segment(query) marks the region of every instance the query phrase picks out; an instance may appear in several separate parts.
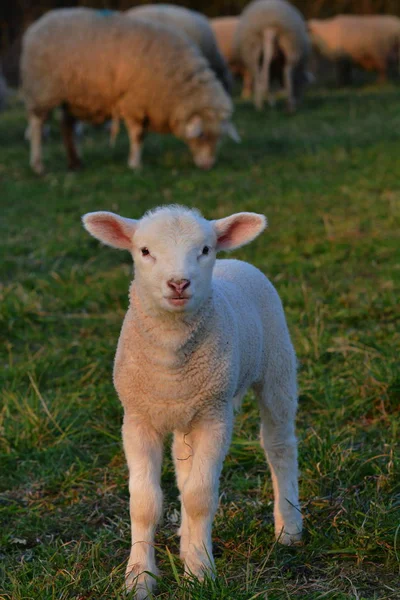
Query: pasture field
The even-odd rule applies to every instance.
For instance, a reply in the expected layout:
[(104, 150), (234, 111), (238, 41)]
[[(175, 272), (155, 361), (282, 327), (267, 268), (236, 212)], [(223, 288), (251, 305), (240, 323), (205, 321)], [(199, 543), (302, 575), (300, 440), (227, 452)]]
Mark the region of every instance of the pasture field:
[(220, 488), (221, 499), (213, 533), (218, 579), (201, 584), (183, 579), (177, 538), (178, 500), (169, 450), (163, 467), (164, 517), (156, 538), (162, 577), (157, 598), (202, 600), (353, 599), (398, 599), (400, 595), (400, 478), (398, 444), (400, 429), (399, 233), (400, 215), (400, 89), (391, 86), (332, 91), (314, 90), (297, 116), (287, 117), (282, 110), (267, 110), (258, 115), (250, 104), (238, 103), (235, 120), (244, 143), (224, 142), (216, 168), (207, 174), (196, 169), (185, 146), (175, 139), (150, 135), (145, 144), (144, 169), (137, 175), (126, 169), (127, 137), (123, 134), (112, 152), (104, 130), (88, 129), (83, 142), (85, 170), (68, 174), (57, 126), (45, 146), (46, 175), (40, 179), (29, 170), (23, 108), (17, 103), (0, 116), (1, 283), (0, 532), (0, 597), (4, 600), (94, 600), (123, 598), (123, 574), (130, 543), (127, 474), (120, 438), (122, 411), (112, 385), (112, 364), (132, 271), (130, 255), (101, 246), (83, 230), (79, 219), (84, 212), (104, 209), (135, 217), (158, 204), (179, 203), (200, 208), (209, 219), (244, 210), (266, 213), (270, 228), (253, 243), (234, 254), (253, 263), (271, 278), (282, 298), (299, 361), (300, 398), (298, 428), (301, 476), (300, 487), (305, 529), (304, 544), (296, 548), (278, 547), (273, 540), (271, 483), (258, 438), (258, 415), (251, 393), (237, 419), (232, 446), (225, 463)]

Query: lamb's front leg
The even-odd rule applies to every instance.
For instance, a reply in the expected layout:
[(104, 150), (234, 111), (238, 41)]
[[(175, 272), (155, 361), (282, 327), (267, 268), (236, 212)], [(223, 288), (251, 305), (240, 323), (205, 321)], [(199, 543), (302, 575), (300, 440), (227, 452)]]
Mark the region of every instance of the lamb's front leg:
[(162, 437), (153, 429), (126, 414), (124, 418), (123, 431), (123, 439), (125, 452), (129, 469), (131, 532), (132, 537), (131, 550), (126, 572), (126, 587), (127, 591), (135, 589), (135, 600), (144, 600), (155, 586), (154, 578), (145, 571), (157, 574), (154, 547), (154, 533), (162, 511), (162, 494), (160, 486), (160, 481), (162, 454)]
[(191, 438), (193, 445), (192, 467), (181, 494), (189, 538), (184, 559), (186, 573), (190, 573), (202, 579), (206, 571), (212, 576), (214, 566), (211, 535), (213, 519), (218, 505), (219, 480), (222, 468), (223, 461), (229, 446), (233, 419), (231, 414), (223, 421), (209, 421), (200, 423), (191, 433)]

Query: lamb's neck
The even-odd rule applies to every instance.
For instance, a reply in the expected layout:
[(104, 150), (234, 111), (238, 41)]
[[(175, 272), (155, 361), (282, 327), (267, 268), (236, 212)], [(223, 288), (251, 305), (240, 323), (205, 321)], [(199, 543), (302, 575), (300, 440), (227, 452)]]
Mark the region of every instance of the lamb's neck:
[(130, 308), (133, 320), (133, 326), (136, 332), (145, 342), (146, 347), (155, 346), (160, 353), (175, 359), (179, 363), (187, 357), (212, 329), (213, 313), (213, 300), (211, 296), (196, 313), (171, 313), (167, 311), (157, 311), (145, 306), (132, 283), (130, 291)]

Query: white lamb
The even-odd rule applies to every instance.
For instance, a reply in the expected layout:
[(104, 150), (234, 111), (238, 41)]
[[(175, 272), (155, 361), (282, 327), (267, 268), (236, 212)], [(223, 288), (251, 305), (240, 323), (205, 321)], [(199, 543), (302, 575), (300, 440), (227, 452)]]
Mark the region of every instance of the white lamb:
[(162, 494), (160, 483), (163, 442), (166, 433), (174, 432), (173, 453), (182, 506), (180, 534), (180, 552), (186, 571), (200, 578), (214, 570), (212, 551), (211, 528), (218, 501), (218, 487), (223, 461), (230, 445), (234, 408), (238, 407), (247, 389), (252, 386), (257, 394), (261, 416), (261, 439), (271, 471), (275, 498), (274, 513), (276, 538), (282, 543), (291, 544), (300, 540), (302, 524), (298, 495), (297, 445), (295, 434), (295, 418), (297, 403), (295, 354), (290, 339), (281, 302), (275, 289), (266, 277), (250, 264), (235, 260), (216, 260), (217, 251), (237, 248), (255, 239), (266, 227), (266, 217), (253, 213), (240, 213), (214, 221), (207, 221), (197, 211), (177, 206), (167, 206), (148, 212), (139, 220), (128, 219), (109, 212), (88, 213), (83, 218), (84, 227), (96, 238), (108, 245), (131, 251), (135, 264), (135, 277), (130, 288), (130, 305), (123, 324), (115, 360), (114, 383), (124, 408), (123, 441), (130, 474), (129, 482), (132, 543), (126, 574), (127, 590), (135, 589), (135, 599), (145, 599), (154, 587), (154, 580), (149, 573), (155, 573), (154, 532), (162, 511)]

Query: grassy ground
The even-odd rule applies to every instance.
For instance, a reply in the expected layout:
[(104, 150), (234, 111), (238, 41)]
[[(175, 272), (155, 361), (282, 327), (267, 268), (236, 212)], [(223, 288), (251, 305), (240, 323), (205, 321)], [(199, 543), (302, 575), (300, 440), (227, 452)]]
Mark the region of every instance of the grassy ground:
[(1, 485), (1, 565), (0, 594), (1, 599), (80, 600), (122, 598), (123, 571), (129, 548), (127, 472), (120, 441), (121, 409), (111, 382), (113, 354), (126, 305), (131, 269), (130, 256), (100, 246), (81, 228), (80, 215), (101, 208), (137, 218), (148, 208), (173, 201), (200, 208), (210, 219), (242, 210), (260, 211), (269, 217), (269, 232), (235, 255), (256, 264), (272, 279), (282, 297), (299, 360), (300, 400), (298, 431), (300, 443), (301, 495), (305, 518), (304, 545), (292, 550), (273, 544), (271, 484), (257, 435), (258, 418), (251, 394), (237, 420), (233, 442), (223, 470), (220, 505), (213, 530), (218, 580), (204, 585), (183, 581), (176, 533), (178, 504), (171, 461), (168, 451), (163, 472), (165, 515), (156, 540), (162, 575), (158, 597), (204, 599), (396, 599), (400, 597), (400, 482), (398, 449), (400, 376), (398, 366), (400, 335), (398, 329), (400, 180), (400, 90), (392, 87), (311, 93), (302, 111), (291, 119), (278, 110), (256, 114), (250, 105), (238, 105), (236, 121), (244, 142), (239, 146), (225, 142), (216, 168), (208, 174), (195, 169), (184, 146), (173, 138), (148, 137), (142, 173), (133, 175), (126, 167), (127, 139), (122, 135), (115, 151), (108, 150), (105, 132), (89, 130), (84, 140), (85, 171), (69, 175), (56, 128), (44, 151), (49, 174), (39, 179), (29, 171), (22, 108), (17, 105), (0, 116), (1, 280), (1, 327), (2, 397), (0, 417)]

